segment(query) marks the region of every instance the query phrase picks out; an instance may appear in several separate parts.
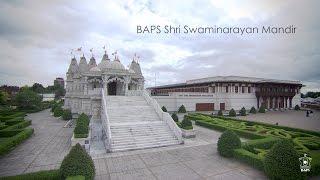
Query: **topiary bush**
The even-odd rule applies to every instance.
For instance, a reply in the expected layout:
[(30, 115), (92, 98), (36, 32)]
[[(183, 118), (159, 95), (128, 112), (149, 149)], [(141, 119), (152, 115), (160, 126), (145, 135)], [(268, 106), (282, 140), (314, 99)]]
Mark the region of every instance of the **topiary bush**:
[(298, 111), (299, 110), (300, 110), (299, 104), (298, 106), (297, 104), (294, 108), (294, 110)]
[(260, 106), (259, 110), (257, 111), (260, 113), (265, 113), (266, 111), (265, 112), (265, 107), (264, 106)]
[(265, 172), (270, 179), (303, 179), (303, 177), (300, 171), (300, 167), (299, 156), (298, 152), (294, 149), (294, 147), (293, 143), (289, 140), (282, 140), (274, 145), (271, 149), (266, 155), (264, 162), (264, 166)]
[(246, 110), (243, 106), (239, 112), (241, 116), (246, 116)]
[(249, 112), (253, 114), (256, 114), (256, 110), (255, 107), (252, 107)]
[(175, 114), (177, 113), (173, 113), (171, 116), (174, 121), (177, 122), (178, 122), (178, 118), (179, 119), (177, 115)]
[(229, 116), (231, 117), (235, 117), (236, 115), (236, 113), (234, 109), (232, 108), (229, 112)]
[(62, 162), (60, 169), (61, 175), (64, 179), (71, 176), (77, 176), (81, 175), (85, 177), (85, 179), (90, 179), (88, 180), (94, 179), (95, 175), (95, 169), (93, 161), (91, 157), (87, 153), (81, 146), (79, 143), (72, 147), (72, 148), (67, 156), (66, 155)]
[(67, 110), (63, 110), (63, 112), (62, 116), (63, 120), (68, 120), (72, 119), (72, 114), (70, 109), (65, 109)]
[(193, 129), (192, 123), (191, 120), (189, 120), (185, 115), (181, 123), (181, 128), (186, 129)]
[(62, 107), (58, 106), (54, 109), (54, 117), (59, 117), (63, 115), (63, 111)]
[(219, 116), (223, 116), (223, 114), (222, 110), (219, 110), (217, 114)]
[(183, 105), (181, 105), (178, 110), (178, 113), (186, 113), (187, 112), (185, 106)]
[(230, 130), (226, 130), (228, 131), (223, 132), (221, 136), (219, 137), (218, 144), (218, 151), (221, 156), (228, 157), (232, 157), (234, 149), (240, 148), (241, 147), (241, 143), (240, 139), (237, 135), (237, 134)]
[(167, 110), (165, 106), (161, 106), (163, 107), (161, 108), (163, 112), (167, 112)]

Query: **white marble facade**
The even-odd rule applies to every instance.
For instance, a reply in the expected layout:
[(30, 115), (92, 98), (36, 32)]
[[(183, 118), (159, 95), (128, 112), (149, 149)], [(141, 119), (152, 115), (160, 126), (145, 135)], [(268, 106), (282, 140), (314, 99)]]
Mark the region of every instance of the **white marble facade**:
[(132, 61), (128, 69), (121, 63), (119, 57), (115, 56), (114, 60), (110, 60), (106, 51), (98, 65), (93, 55), (88, 63), (83, 55), (78, 63), (75, 57), (72, 58), (66, 76), (66, 91), (64, 108), (69, 109), (75, 114), (85, 113), (89, 115), (99, 115), (101, 106), (101, 91), (104, 90), (106, 95), (126, 95), (128, 90), (144, 90), (144, 80), (139, 63), (134, 58)]

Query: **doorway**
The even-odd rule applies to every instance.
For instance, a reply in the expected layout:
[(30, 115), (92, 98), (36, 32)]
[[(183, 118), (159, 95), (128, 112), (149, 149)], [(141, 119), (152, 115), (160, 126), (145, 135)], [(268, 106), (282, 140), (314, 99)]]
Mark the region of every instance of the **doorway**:
[(225, 103), (220, 103), (220, 110), (224, 111), (225, 109)]
[(112, 82), (108, 83), (108, 95), (116, 95), (117, 86), (117, 82)]

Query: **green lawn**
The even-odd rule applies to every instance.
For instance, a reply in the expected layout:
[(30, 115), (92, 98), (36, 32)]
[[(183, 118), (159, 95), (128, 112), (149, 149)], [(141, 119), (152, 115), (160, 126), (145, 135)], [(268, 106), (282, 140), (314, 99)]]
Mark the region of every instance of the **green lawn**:
[(200, 114), (194, 113), (196, 114), (189, 114), (188, 117), (191, 120), (195, 120), (197, 125), (203, 126), (212, 129), (216, 130), (223, 131), (230, 129), (237, 133), (239, 136), (251, 139), (251, 140), (242, 144), (242, 148), (236, 151), (235, 152), (235, 157), (240, 160), (244, 161), (260, 169), (263, 169), (263, 161), (266, 153), (267, 153), (274, 143), (278, 142), (281, 139), (291, 139), (294, 143), (294, 148), (302, 155), (306, 153), (313, 158), (311, 165), (313, 168), (312, 175), (319, 175), (320, 173), (319, 169), (320, 165), (320, 133), (301, 129), (287, 127), (268, 124), (241, 120), (223, 117), (212, 116), (208, 115)]

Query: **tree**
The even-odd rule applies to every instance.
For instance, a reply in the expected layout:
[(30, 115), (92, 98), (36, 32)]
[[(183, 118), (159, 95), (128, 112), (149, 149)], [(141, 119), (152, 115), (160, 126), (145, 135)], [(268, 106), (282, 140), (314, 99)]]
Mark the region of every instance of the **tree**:
[(173, 113), (171, 116), (174, 121), (177, 122), (178, 122), (178, 118), (179, 119), (177, 115), (175, 114), (177, 113)]
[(18, 107), (22, 109), (34, 109), (39, 107), (41, 103), (42, 99), (42, 97), (28, 88), (26, 88), (21, 90), (16, 94), (15, 101)]
[(229, 112), (229, 116), (231, 117), (235, 117), (236, 115), (236, 113), (234, 109), (232, 108)]
[(242, 116), (246, 116), (246, 111), (245, 107), (242, 107), (240, 111), (240, 115)]
[(4, 91), (0, 91), (0, 105), (6, 105), (8, 100), (9, 95), (8, 94), (8, 93)]
[(186, 113), (186, 109), (184, 105), (181, 105), (178, 110), (178, 113)]
[(167, 112), (167, 110), (165, 106), (161, 106), (163, 107), (161, 108), (163, 112)]
[(36, 83), (35, 82), (31, 88), (34, 92), (39, 93), (44, 93), (45, 89), (42, 84)]
[(230, 130), (226, 130), (228, 131), (223, 132), (221, 136), (219, 138), (217, 146), (218, 151), (221, 156), (228, 157), (232, 157), (234, 149), (240, 148), (241, 147), (241, 143), (240, 139), (237, 134)]
[(55, 97), (56, 99), (60, 99), (61, 97), (65, 95), (65, 89), (61, 86), (59, 84), (55, 84), (57, 85), (54, 85), (55, 93)]

